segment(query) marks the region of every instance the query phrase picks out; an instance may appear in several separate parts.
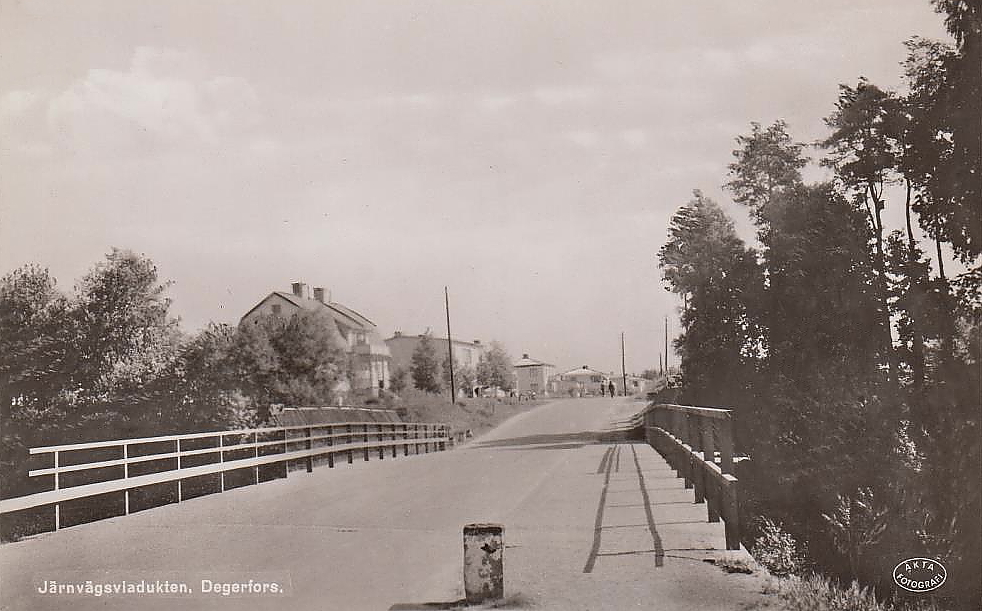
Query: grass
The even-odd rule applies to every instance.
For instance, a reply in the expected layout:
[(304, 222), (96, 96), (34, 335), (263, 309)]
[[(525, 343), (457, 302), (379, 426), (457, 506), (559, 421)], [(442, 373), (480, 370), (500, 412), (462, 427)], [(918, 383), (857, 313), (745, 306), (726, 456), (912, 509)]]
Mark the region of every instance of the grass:
[(778, 581), (775, 585), (776, 593), (783, 603), (778, 607), (792, 611), (940, 611), (944, 609), (930, 599), (911, 599), (896, 603), (878, 600), (871, 589), (862, 587), (855, 581), (846, 587), (819, 575), (793, 576)]
[(471, 398), (459, 399), (451, 406), (448, 397), (413, 390), (405, 392), (396, 407), (406, 410), (406, 421), (442, 423), (449, 424), (452, 432), (464, 432), (470, 430), (475, 437), (491, 429), (511, 417), (530, 410), (547, 402), (547, 398), (530, 401), (510, 397), (504, 398)]

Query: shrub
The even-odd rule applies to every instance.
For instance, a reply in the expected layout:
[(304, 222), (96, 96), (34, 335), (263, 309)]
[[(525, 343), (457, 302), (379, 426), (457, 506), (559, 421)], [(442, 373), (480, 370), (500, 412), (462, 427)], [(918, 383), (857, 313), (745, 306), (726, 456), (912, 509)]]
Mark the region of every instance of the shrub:
[(754, 558), (774, 575), (785, 576), (800, 572), (803, 567), (803, 556), (799, 550), (799, 546), (792, 535), (767, 518), (762, 518), (760, 522), (760, 535), (755, 539), (752, 549)]

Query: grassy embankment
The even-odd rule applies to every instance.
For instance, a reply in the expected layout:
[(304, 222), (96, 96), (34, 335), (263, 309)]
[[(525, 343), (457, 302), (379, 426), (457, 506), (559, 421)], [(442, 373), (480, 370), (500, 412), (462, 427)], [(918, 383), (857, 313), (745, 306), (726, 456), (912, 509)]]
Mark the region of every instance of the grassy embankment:
[(470, 430), (473, 436), (478, 436), (488, 431), (513, 416), (528, 411), (545, 403), (549, 399), (539, 399), (532, 401), (510, 397), (502, 398), (459, 398), (452, 406), (447, 395), (437, 395), (413, 390), (405, 393), (394, 407), (405, 410), (404, 420), (416, 422), (447, 423), (454, 434)]

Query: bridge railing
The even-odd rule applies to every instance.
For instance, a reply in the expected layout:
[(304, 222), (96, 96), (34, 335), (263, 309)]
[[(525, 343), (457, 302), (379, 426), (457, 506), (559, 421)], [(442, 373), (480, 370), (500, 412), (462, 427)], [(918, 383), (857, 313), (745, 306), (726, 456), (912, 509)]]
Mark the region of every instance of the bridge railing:
[[(401, 448), (407, 457), (412, 447), (414, 454), (445, 450), (448, 443), (454, 443), (446, 424), (390, 422), (344, 422), (197, 433), (38, 447), (29, 449), (30, 455), (51, 455), (52, 466), (29, 471), (29, 477), (53, 476), (54, 490), (0, 500), (0, 514), (49, 505), (54, 505), (55, 530), (61, 528), (60, 503), (115, 492), (124, 492), (124, 514), (130, 513), (130, 491), (136, 488), (170, 482), (176, 482), (178, 503), (184, 498), (182, 482), (190, 478), (218, 474), (222, 493), (226, 488), (226, 473), (251, 468), (257, 485), (261, 466), (303, 460), (308, 473), (312, 471), (315, 457), (326, 457), (330, 468), (339, 455), (351, 464), (359, 453), (366, 462), (374, 451), (381, 460), (389, 450), (394, 459)], [(80, 474), (105, 475), (109, 477), (94, 483), (66, 485), (65, 478)], [(92, 460), (91, 455), (116, 454), (117, 458)]]
[(696, 503), (706, 503), (709, 522), (718, 522), (723, 518), (727, 550), (740, 549), (740, 537), (738, 479), (733, 475), (734, 455), (733, 417), (732, 410), (667, 404), (652, 404), (637, 416), (647, 442), (665, 457), (678, 476), (684, 478), (686, 489), (694, 489)]

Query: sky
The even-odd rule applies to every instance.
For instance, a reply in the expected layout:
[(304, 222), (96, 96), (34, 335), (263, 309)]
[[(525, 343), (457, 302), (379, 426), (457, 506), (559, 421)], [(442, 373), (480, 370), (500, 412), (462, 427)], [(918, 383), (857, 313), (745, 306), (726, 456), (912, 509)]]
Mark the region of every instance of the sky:
[[(333, 299), (365, 314), (386, 338), (394, 332), (446, 334), (443, 287), (448, 286), (454, 338), (501, 341), (516, 360), (524, 353), (564, 369), (582, 366), (620, 371), (620, 334), (624, 332), (628, 372), (658, 367), (666, 315), (674, 337), (680, 300), (664, 288), (656, 258), (672, 215), (698, 188), (725, 206), (748, 241), (754, 236), (746, 215), (722, 190), (737, 135), (748, 133), (750, 123), (786, 119), (796, 140), (811, 143), (828, 134), (822, 119), (833, 110), (838, 85), (866, 76), (884, 88), (899, 89), (904, 40), (914, 35), (945, 39), (942, 21), (926, 0), (714, 1), (435, 0), (185, 1), (0, 1), (0, 276), (32, 261), (48, 268), (66, 292), (114, 246), (148, 255), (171, 285), (172, 312), (190, 333), (212, 321), (232, 324), (272, 290), (289, 291), (294, 280), (328, 288)], [(899, 203), (887, 209), (899, 227)]]

